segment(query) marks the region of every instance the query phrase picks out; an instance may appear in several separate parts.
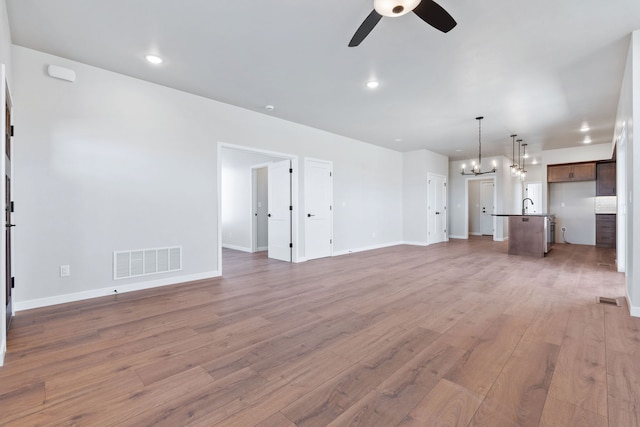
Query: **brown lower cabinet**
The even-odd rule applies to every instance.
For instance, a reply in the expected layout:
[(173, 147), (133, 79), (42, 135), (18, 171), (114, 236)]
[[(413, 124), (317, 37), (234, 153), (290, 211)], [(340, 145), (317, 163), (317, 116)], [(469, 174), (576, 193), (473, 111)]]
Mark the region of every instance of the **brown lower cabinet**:
[(616, 214), (596, 214), (596, 247), (615, 248), (616, 246)]

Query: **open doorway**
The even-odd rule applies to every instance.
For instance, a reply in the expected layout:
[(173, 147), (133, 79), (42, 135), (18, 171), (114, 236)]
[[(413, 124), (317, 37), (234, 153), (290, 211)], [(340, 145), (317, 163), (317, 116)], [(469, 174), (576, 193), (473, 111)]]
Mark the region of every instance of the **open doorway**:
[[(267, 240), (266, 247), (269, 257), (290, 262), (298, 262), (297, 245), (298, 237), (297, 204), (297, 156), (223, 143), (218, 143), (218, 262), (219, 270), (222, 274), (222, 247), (245, 252), (254, 252), (260, 247), (264, 247), (264, 243), (259, 243), (258, 238), (259, 233)], [(266, 209), (262, 200), (258, 211), (257, 192), (258, 178), (266, 173), (266, 179), (260, 181), (260, 185), (267, 185)], [(266, 234), (260, 232), (256, 214), (266, 210), (267, 221)]]
[(465, 212), (466, 216), (465, 221), (465, 235), (467, 238), (471, 235), (484, 236), (491, 236), (495, 241), (496, 237), (496, 223), (495, 210), (496, 202), (495, 177), (469, 177), (465, 183), (465, 195), (466, 207)]

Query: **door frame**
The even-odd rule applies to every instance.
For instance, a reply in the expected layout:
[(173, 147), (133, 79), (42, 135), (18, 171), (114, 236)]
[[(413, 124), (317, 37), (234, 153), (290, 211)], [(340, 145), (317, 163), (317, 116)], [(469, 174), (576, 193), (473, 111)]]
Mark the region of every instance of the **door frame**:
[[(333, 175), (333, 161), (309, 157), (304, 157), (303, 161), (304, 165), (304, 197), (305, 203), (304, 210), (302, 213), (305, 224), (305, 255), (304, 259), (307, 260), (307, 250), (308, 238), (306, 218), (304, 218), (305, 212), (307, 212), (307, 194), (309, 194), (308, 183), (307, 166), (308, 162), (313, 162), (326, 164), (330, 166), (331, 178)], [(333, 209), (331, 208), (329, 215), (330, 241), (333, 242), (334, 234), (333, 213)], [(330, 203), (331, 207), (334, 207), (333, 198), (333, 179), (331, 179), (331, 188)], [(334, 257), (333, 243), (330, 244), (330, 257)]]
[(280, 158), (283, 160), (290, 159), (293, 171), (291, 185), (293, 213), (292, 218), (292, 242), (293, 246), (292, 257), (292, 263), (300, 262), (299, 227), (299, 167), (298, 156), (293, 154), (261, 149), (218, 141), (217, 152), (217, 252), (217, 269), (219, 274), (223, 275), (222, 254), (222, 149), (232, 149), (252, 152)]
[[(464, 214), (464, 238), (467, 239), (469, 238), (469, 182), (471, 181), (482, 180), (487, 181), (492, 180), (494, 185), (493, 188), (493, 200), (494, 206), (497, 206), (497, 194), (496, 179), (495, 175), (493, 176), (472, 176), (466, 177), (465, 182)], [(493, 240), (496, 241), (497, 223), (495, 215), (493, 218)]]

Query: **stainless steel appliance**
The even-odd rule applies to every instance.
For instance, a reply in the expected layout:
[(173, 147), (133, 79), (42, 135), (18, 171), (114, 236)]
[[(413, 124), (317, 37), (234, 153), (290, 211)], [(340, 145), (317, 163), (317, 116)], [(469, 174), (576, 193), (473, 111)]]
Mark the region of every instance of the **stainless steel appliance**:
[(551, 248), (555, 243), (555, 228), (556, 224), (555, 219), (555, 215), (547, 215), (545, 218), (545, 253), (548, 253)]

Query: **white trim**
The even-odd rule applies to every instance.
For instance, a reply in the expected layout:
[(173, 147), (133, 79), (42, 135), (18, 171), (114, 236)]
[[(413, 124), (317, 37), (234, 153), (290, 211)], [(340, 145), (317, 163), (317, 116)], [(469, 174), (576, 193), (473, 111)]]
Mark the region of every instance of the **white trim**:
[(269, 250), (268, 249), (268, 246), (262, 246), (264, 247), (260, 247), (256, 248), (256, 252), (260, 252)]
[(449, 238), (452, 239), (457, 239), (468, 240), (468, 237), (466, 236), (459, 235), (461, 236), (455, 235), (449, 235)]
[(426, 242), (414, 241), (403, 241), (402, 244), (406, 245), (421, 246), (425, 247), (430, 245), (430, 244)]
[(211, 271), (207, 272), (181, 276), (177, 276), (158, 280), (133, 283), (125, 285), (115, 285), (111, 287), (49, 297), (26, 301), (16, 302), (16, 311), (26, 310), (54, 305), (61, 304), (105, 296), (147, 289), (179, 284), (183, 283), (220, 277), (220, 271)]
[(241, 251), (244, 252), (253, 253), (252, 249), (250, 248), (245, 247), (236, 245), (227, 244), (223, 244), (222, 247), (223, 248), (224, 248)]
[(633, 317), (640, 317), (640, 307), (634, 306), (633, 306), (629, 303), (629, 299), (627, 297), (627, 302), (629, 306), (630, 315)]
[[(480, 181), (484, 180), (493, 182), (493, 196), (494, 214), (495, 212), (495, 208), (497, 205), (497, 185), (496, 177), (495, 173), (490, 175), (484, 176), (467, 176), (465, 180), (464, 214), (465, 216), (465, 235), (468, 237), (459, 237), (464, 239), (468, 239), (469, 231), (469, 181)], [(495, 215), (493, 218), (493, 240), (496, 241), (497, 231), (497, 223)]]
[(382, 244), (350, 249), (341, 251), (334, 251), (332, 256), (337, 256), (346, 255), (351, 253), (367, 251), (372, 250), (385, 248), (395, 246), (402, 245), (405, 243), (401, 241), (397, 242), (393, 242)]

